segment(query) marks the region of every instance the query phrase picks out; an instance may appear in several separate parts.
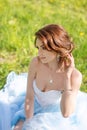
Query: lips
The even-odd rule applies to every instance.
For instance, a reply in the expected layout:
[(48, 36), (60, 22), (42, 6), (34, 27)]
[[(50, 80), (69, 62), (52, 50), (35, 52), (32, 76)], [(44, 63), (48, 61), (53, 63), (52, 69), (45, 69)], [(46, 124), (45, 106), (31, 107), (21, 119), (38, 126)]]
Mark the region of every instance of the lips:
[(42, 60), (46, 58), (47, 57), (40, 57), (41, 60), (42, 58)]

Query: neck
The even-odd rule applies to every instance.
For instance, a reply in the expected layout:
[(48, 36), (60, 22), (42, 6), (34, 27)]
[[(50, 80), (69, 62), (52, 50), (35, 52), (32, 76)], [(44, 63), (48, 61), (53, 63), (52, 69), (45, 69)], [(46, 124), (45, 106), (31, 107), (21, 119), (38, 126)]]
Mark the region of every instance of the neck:
[(48, 63), (47, 64), (48, 68), (52, 71), (56, 71), (58, 68), (58, 62), (55, 58), (54, 60)]

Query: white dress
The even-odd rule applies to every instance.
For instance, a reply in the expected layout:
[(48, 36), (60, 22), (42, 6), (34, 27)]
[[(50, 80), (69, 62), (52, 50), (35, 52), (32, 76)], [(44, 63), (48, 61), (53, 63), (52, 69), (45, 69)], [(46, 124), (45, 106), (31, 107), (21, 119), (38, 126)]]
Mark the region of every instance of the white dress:
[[(51, 90), (47, 92), (42, 92), (38, 87), (36, 84), (36, 81), (34, 80), (33, 84), (34, 94), (35, 92), (34, 111), (34, 115), (32, 119), (25, 121), (23, 126), (22, 130), (65, 130), (87, 130), (87, 94), (83, 92), (79, 91), (76, 100), (76, 107), (74, 112), (70, 117), (66, 118), (63, 117), (61, 113), (60, 106), (60, 102), (62, 94), (61, 91)], [(8, 75), (6, 85), (5, 83), (4, 89), (0, 91), (0, 130), (12, 130), (13, 126), (21, 119), (21, 120), (25, 120), (24, 104), (25, 98), (26, 87), (27, 79), (27, 73), (23, 73), (19, 75), (18, 75), (13, 72), (12, 72)]]

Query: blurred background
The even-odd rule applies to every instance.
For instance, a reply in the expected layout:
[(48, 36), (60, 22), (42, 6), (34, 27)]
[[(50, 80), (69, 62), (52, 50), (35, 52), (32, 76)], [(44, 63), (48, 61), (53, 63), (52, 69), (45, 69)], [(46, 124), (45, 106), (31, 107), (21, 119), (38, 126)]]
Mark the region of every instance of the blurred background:
[(67, 31), (73, 40), (75, 44), (75, 49), (73, 52), (73, 54), (75, 58), (75, 62), (76, 66), (81, 72), (83, 76), (83, 81), (81, 87), (81, 91), (87, 92), (87, 0), (0, 0), (0, 90), (4, 85), (6, 81), (6, 78), (9, 72), (14, 71), (17, 73), (26, 72), (28, 72), (28, 67), (31, 60), (33, 56), (37, 55), (37, 51), (34, 47), (34, 35), (37, 30), (43, 26), (47, 24), (54, 23), (62, 25)]

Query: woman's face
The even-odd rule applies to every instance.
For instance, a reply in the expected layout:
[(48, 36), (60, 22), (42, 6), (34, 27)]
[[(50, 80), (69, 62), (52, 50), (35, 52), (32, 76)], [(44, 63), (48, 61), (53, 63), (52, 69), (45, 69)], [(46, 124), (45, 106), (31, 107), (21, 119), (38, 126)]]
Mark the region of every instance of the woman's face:
[(48, 51), (45, 47), (41, 40), (39, 39), (37, 39), (36, 42), (36, 46), (38, 49), (38, 55), (42, 63), (47, 63), (51, 62), (56, 59), (57, 59), (57, 53), (51, 50), (52, 51)]

